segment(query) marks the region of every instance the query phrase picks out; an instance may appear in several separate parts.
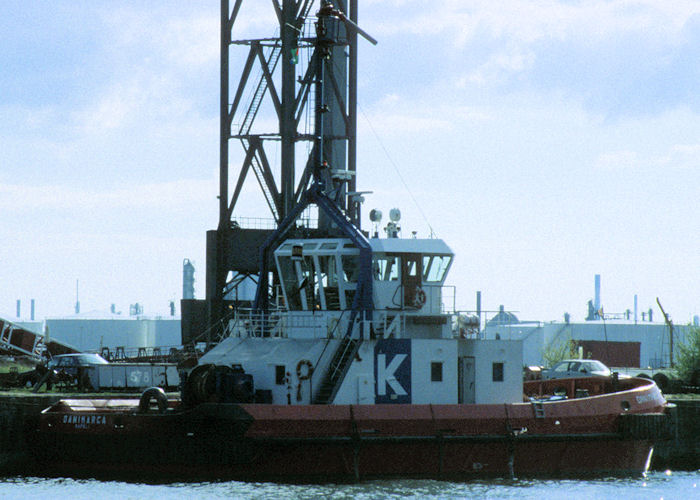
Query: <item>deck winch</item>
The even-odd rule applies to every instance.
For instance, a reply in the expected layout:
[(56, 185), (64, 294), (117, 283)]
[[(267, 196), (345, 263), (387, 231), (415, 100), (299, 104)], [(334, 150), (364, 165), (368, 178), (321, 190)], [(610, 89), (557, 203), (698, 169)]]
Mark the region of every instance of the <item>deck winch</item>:
[(195, 406), (202, 403), (249, 403), (254, 402), (255, 396), (253, 376), (245, 372), (241, 366), (235, 364), (231, 366), (206, 364), (197, 366), (187, 377), (183, 384), (182, 399), (187, 406)]

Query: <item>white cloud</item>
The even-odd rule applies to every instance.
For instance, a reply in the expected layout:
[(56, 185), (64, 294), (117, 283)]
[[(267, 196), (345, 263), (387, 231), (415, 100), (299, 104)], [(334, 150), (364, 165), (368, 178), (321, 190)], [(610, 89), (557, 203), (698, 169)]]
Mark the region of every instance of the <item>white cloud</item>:
[(640, 163), (639, 156), (635, 151), (615, 151), (601, 154), (597, 159), (595, 163), (596, 168), (600, 169), (609, 170), (622, 169), (638, 167)]
[[(372, 20), (378, 33), (386, 35), (403, 34), (425, 35), (442, 33), (447, 38), (466, 43), (479, 31), (494, 38), (506, 38), (529, 43), (545, 38), (592, 37), (604, 37), (630, 31), (648, 33), (658, 36), (662, 34), (679, 33), (692, 15), (700, 12), (700, 6), (693, 0), (682, 0), (671, 2), (655, 0), (598, 0), (572, 3), (553, 0), (507, 0), (503, 1), (475, 0), (468, 2), (461, 0), (447, 0), (428, 8), (424, 1), (415, 0), (403, 2), (393, 2), (395, 16), (378, 21)], [(381, 5), (387, 2), (377, 1), (370, 4)], [(365, 18), (369, 8), (365, 7)]]
[(218, 16), (212, 15), (200, 15), (192, 18), (170, 20), (166, 25), (163, 36), (159, 39), (162, 49), (167, 55), (170, 61), (189, 66), (191, 70), (196, 70), (196, 67), (219, 62), (219, 43), (220, 37)]
[(35, 186), (15, 184), (0, 184), (0, 208), (5, 213), (24, 213), (35, 210), (74, 210), (87, 212), (100, 208), (115, 210), (126, 208), (138, 209), (143, 208), (155, 209), (164, 214), (173, 209), (184, 209), (188, 206), (198, 206), (202, 203), (210, 203), (217, 190), (218, 182), (214, 179), (201, 180), (197, 179), (179, 179), (179, 180), (137, 185), (109, 190), (97, 190), (72, 186), (53, 185)]
[(652, 159), (650, 163), (674, 169), (694, 169), (700, 171), (700, 143), (695, 144), (678, 144), (671, 147), (667, 154), (656, 158)]
[[(686, 30), (689, 22), (694, 15), (700, 14), (700, 2), (689, 0), (668, 2), (656, 0), (599, 0), (579, 2), (566, 2), (551, 0), (509, 0), (503, 1), (477, 0), (466, 2), (462, 0), (449, 0), (428, 6), (423, 1), (413, 1), (391, 3), (392, 8), (386, 7), (383, 2), (373, 2), (373, 7), (382, 12), (382, 16), (374, 16), (367, 21), (369, 29), (379, 38), (404, 37), (417, 36), (416, 44), (424, 43), (426, 39), (433, 39), (444, 45), (444, 54), (452, 54), (455, 50), (463, 54), (463, 58), (477, 58), (477, 68), (466, 71), (470, 80), (481, 85), (500, 83), (509, 75), (515, 75), (529, 70), (541, 50), (555, 44), (567, 44), (580, 50), (607, 53), (619, 46), (635, 46), (642, 39), (645, 51), (654, 52), (657, 47), (660, 54), (669, 54), (672, 48), (688, 43)], [(363, 11), (365, 18), (370, 8), (366, 6)]]
[(140, 63), (160, 67), (165, 61), (169, 65), (175, 65), (192, 70), (204, 65), (219, 62), (219, 18), (217, 9), (210, 9), (194, 14), (169, 10), (166, 16), (162, 10), (150, 5), (140, 10), (133, 7), (110, 8), (102, 13), (101, 20), (105, 30), (104, 37), (116, 53), (131, 54), (135, 50), (144, 55), (141, 60), (131, 58), (128, 62), (132, 65)]
[(595, 162), (595, 167), (599, 169), (608, 170), (614, 170), (634, 168), (656, 168), (661, 167), (674, 170), (700, 170), (700, 144), (676, 144), (669, 147), (666, 152), (656, 154), (642, 155), (635, 151), (626, 150), (607, 152), (600, 155)]
[(485, 86), (494, 82), (503, 82), (510, 74), (517, 73), (530, 68), (534, 61), (535, 57), (533, 51), (525, 50), (519, 47), (510, 47), (496, 54), (470, 74), (465, 77), (467, 81), (481, 86)]
[(133, 80), (129, 82), (124, 82), (115, 85), (100, 96), (96, 102), (89, 104), (84, 108), (75, 112), (73, 116), (79, 129), (86, 133), (93, 133), (107, 129), (121, 128), (130, 120), (134, 119), (133, 113), (140, 110), (143, 104), (148, 101), (149, 92), (137, 82)]
[(196, 109), (192, 97), (187, 96), (179, 87), (177, 76), (152, 72), (139, 72), (124, 78), (95, 94), (94, 100), (85, 100), (83, 107), (71, 114), (75, 125), (82, 133), (93, 134), (106, 130), (148, 125), (157, 128), (170, 125), (180, 120), (190, 121), (199, 119), (200, 112)]
[(472, 123), (490, 121), (494, 118), (489, 109), (482, 107), (461, 105), (457, 103), (428, 101), (424, 100), (415, 101), (409, 96), (392, 93), (385, 96), (370, 109), (359, 107), (358, 127), (364, 128), (366, 124), (381, 137), (388, 137), (413, 135), (426, 133), (437, 134), (454, 130), (466, 122)]

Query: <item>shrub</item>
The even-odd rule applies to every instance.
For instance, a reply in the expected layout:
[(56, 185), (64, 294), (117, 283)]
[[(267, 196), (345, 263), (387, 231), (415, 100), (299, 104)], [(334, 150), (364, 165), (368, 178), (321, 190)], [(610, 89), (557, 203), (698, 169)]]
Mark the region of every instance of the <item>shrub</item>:
[(578, 358), (578, 354), (576, 349), (576, 345), (569, 335), (567, 338), (556, 338), (549, 342), (544, 348), (542, 352), (542, 356), (545, 367), (551, 367), (555, 364), (565, 359)]
[(675, 368), (681, 380), (687, 383), (695, 384), (699, 383), (697, 379), (700, 372), (700, 327), (691, 327), (686, 337), (685, 342), (678, 344), (677, 349)]

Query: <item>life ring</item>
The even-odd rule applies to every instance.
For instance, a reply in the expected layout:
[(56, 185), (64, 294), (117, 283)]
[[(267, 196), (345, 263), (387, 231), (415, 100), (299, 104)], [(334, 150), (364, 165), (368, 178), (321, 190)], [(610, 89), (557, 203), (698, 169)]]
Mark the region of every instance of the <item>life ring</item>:
[(415, 292), (414, 305), (414, 306), (418, 308), (422, 308), (423, 305), (425, 305), (427, 298), (425, 291), (421, 288), (417, 287)]
[(165, 413), (168, 406), (168, 398), (162, 388), (158, 387), (150, 387), (142, 393), (139, 403), (139, 413), (148, 413), (151, 408), (151, 400), (154, 398), (157, 404), (159, 413)]
[[(312, 363), (308, 360), (300, 360), (297, 365), (296, 370), (297, 376), (299, 380), (306, 380), (310, 378), (313, 372), (313, 367)], [(306, 367), (305, 373), (304, 371), (304, 367)]]

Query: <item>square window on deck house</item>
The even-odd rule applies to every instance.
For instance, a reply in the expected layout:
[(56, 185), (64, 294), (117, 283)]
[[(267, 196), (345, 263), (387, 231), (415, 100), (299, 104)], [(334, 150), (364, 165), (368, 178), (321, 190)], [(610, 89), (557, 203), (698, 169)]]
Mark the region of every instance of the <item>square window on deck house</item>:
[(492, 378), (493, 382), (504, 382), (504, 363), (501, 362), (497, 363), (492, 363)]
[(284, 385), (285, 383), (286, 374), (286, 370), (284, 365), (276, 365), (275, 368), (275, 381), (276, 385)]
[(443, 362), (431, 362), (431, 382), (443, 382)]

